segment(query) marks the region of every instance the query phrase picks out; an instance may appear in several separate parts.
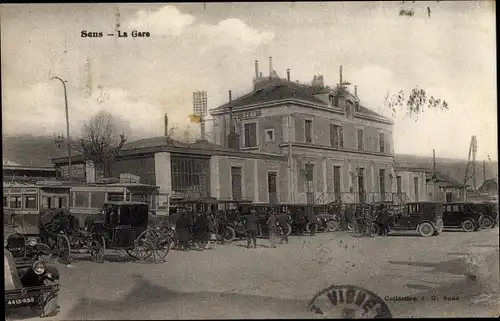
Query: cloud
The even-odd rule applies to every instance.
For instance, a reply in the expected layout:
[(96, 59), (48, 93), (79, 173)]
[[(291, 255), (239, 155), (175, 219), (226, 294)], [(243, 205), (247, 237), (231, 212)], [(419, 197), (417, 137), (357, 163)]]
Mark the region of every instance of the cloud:
[(208, 37), (213, 45), (228, 46), (240, 45), (247, 49), (252, 49), (264, 44), (270, 43), (275, 36), (273, 32), (260, 32), (250, 27), (239, 19), (231, 18), (232, 19), (221, 20), (217, 25), (209, 25), (203, 24), (198, 27), (201, 33)]
[(219, 21), (217, 24), (203, 24), (193, 25), (195, 17), (189, 14), (184, 14), (176, 6), (168, 5), (154, 12), (146, 12), (141, 10), (136, 13), (135, 18), (128, 23), (128, 27), (138, 30), (149, 31), (153, 34), (178, 36), (186, 34), (191, 38), (197, 39), (201, 36), (205, 44), (198, 43), (200, 53), (205, 53), (209, 51), (209, 47), (229, 46), (238, 49), (251, 50), (256, 48), (263, 44), (268, 44), (274, 37), (274, 33), (266, 31), (261, 32), (252, 28), (239, 19), (231, 18)]
[(128, 27), (138, 30), (150, 32), (154, 34), (168, 35), (172, 34), (178, 36), (195, 21), (195, 17), (191, 15), (181, 13), (177, 7), (170, 5), (168, 5), (154, 12), (147, 12), (143, 10), (138, 11), (135, 18), (128, 23)]

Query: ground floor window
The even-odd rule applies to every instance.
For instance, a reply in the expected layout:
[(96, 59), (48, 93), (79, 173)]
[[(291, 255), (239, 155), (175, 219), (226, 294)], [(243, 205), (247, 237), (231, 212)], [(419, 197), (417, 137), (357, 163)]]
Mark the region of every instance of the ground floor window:
[(200, 196), (210, 196), (210, 163), (209, 159), (188, 157), (172, 156), (171, 162), (172, 190), (178, 193)]

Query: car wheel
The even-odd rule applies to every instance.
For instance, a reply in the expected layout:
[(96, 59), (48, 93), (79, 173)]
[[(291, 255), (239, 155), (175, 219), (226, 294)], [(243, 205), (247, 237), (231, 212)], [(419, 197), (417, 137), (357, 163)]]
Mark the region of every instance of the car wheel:
[(371, 225), (371, 229), (370, 233), (372, 233), (369, 235), (380, 235), (381, 231), (381, 229), (379, 225), (375, 223), (372, 223)]
[(433, 226), (428, 222), (423, 222), (418, 226), (417, 231), (418, 232), (420, 236), (427, 237), (431, 236), (433, 235), (435, 230)]
[[(43, 301), (43, 306), (31, 306), (30, 308), (33, 313), (38, 316), (42, 318), (48, 317), (52, 317), (58, 314), (60, 308), (57, 301), (57, 295), (52, 293), (47, 293), (49, 294), (44, 294)], [(43, 282), (45, 286), (50, 286), (55, 285), (55, 282), (49, 279), (45, 279)]]
[(482, 218), (481, 223), (481, 229), (491, 229), (493, 226), (493, 220), (489, 217), (486, 216)]
[(334, 232), (338, 230), (339, 228), (339, 224), (338, 222), (334, 220), (329, 220), (327, 224), (327, 231), (330, 232)]
[(235, 239), (236, 235), (236, 234), (235, 230), (231, 227), (229, 226), (225, 226), (223, 230), (223, 237), (225, 242), (231, 242)]
[(442, 219), (438, 219), (436, 222), (436, 228), (434, 234), (435, 235), (439, 235), (443, 230), (444, 225)]
[(474, 231), (474, 223), (470, 220), (467, 219), (462, 222), (461, 225), (462, 230), (466, 232), (470, 232)]
[(260, 234), (259, 237), (264, 238), (268, 238), (269, 236), (269, 228), (266, 226), (262, 226), (259, 231)]

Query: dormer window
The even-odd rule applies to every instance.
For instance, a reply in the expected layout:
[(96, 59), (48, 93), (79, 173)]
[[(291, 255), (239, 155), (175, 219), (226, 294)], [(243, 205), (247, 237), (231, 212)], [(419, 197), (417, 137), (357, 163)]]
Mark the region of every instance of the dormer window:
[(360, 111), (359, 101), (358, 103), (356, 100), (355, 105), (355, 111), (358, 112)]
[(345, 107), (346, 115), (349, 119), (350, 118), (352, 117), (353, 109), (353, 103), (349, 100), (345, 102)]

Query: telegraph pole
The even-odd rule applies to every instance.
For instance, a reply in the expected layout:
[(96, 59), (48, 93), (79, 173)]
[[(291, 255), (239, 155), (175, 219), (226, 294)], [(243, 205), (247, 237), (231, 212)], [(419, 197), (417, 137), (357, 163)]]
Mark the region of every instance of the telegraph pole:
[(72, 164), (71, 157), (71, 144), (70, 140), (69, 121), (68, 102), (67, 98), (66, 81), (56, 76), (51, 78), (51, 80), (56, 79), (60, 81), (63, 85), (64, 91), (65, 106), (66, 118), (67, 140), (68, 158), (68, 179), (72, 179), (72, 167), (71, 162)]

